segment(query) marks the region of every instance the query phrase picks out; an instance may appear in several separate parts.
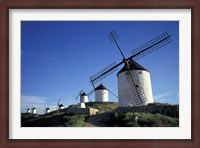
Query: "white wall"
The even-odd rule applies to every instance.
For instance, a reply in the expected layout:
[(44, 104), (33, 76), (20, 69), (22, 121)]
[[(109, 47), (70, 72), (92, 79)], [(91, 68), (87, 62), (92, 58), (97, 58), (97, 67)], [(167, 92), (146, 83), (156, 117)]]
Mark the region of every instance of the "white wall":
[(80, 103), (83, 103), (88, 102), (88, 96), (81, 96), (80, 99)]
[(33, 109), (32, 112), (34, 114), (38, 113), (37, 112), (36, 109)]
[(95, 101), (98, 102), (108, 102), (108, 90), (102, 89), (97, 89), (99, 90), (95, 90)]
[[(135, 89), (134, 90), (130, 88), (130, 85), (127, 79), (126, 72), (127, 71), (118, 74), (118, 95), (119, 101), (118, 99), (119, 106), (123, 107), (124, 106), (136, 105), (136, 104), (135, 100), (140, 98), (135, 94), (137, 93)], [(153, 103), (153, 97), (151, 84), (150, 73), (146, 71), (139, 70), (135, 70), (135, 74), (139, 80), (141, 85), (144, 89), (143, 91), (145, 96), (147, 99), (147, 101), (146, 101), (139, 105), (145, 105), (149, 103)], [(134, 75), (133, 69), (131, 72)], [(135, 95), (135, 96), (132, 94), (133, 92)], [(140, 73), (142, 74), (139, 74)]]

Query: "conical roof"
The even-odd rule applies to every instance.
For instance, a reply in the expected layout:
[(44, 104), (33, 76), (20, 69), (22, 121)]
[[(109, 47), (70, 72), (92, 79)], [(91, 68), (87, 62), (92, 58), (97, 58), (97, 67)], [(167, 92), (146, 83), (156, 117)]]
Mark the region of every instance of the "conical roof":
[(64, 105), (63, 104), (59, 104), (59, 107), (63, 107)]
[(86, 96), (88, 95), (84, 92), (80, 95), (82, 96)]
[[(136, 62), (132, 59), (131, 58), (128, 62), (130, 65), (130, 69), (133, 70), (140, 70), (147, 71), (147, 72), (149, 71), (138, 63)], [(117, 73), (117, 76), (120, 72), (121, 73), (125, 71), (128, 71), (128, 69), (125, 64), (124, 64), (123, 68)]]
[(104, 86), (103, 85), (102, 83), (100, 86), (99, 84), (99, 86), (94, 89), (96, 90), (106, 90), (108, 89)]

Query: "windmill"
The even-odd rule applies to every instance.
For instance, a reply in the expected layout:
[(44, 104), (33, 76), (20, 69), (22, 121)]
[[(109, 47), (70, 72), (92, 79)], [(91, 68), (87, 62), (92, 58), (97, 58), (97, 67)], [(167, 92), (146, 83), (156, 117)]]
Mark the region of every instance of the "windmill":
[(91, 90), (87, 93), (86, 93), (82, 90), (80, 91), (75, 99), (76, 101), (80, 96), (80, 103), (85, 103), (89, 101), (89, 97), (91, 96), (94, 91), (94, 89)]
[(45, 108), (43, 112), (43, 113), (48, 114), (46, 113), (50, 113), (50, 108), (45, 106), (43, 107)]
[(31, 113), (31, 109), (27, 106), (26, 111), (28, 112), (26, 113)]
[(109, 33), (109, 37), (110, 41), (115, 43), (122, 57), (122, 61), (117, 64), (116, 62), (113, 63), (109, 65), (105, 68), (96, 74), (90, 77), (90, 81), (93, 87), (95, 88), (95, 84), (97, 83), (112, 73), (117, 70), (118, 67), (122, 64), (124, 64), (124, 67), (119, 71), (117, 75), (118, 79), (118, 88), (119, 106), (140, 105), (148, 104), (153, 102), (153, 99), (151, 87), (150, 73), (145, 68), (135, 61), (136, 60), (162, 47), (166, 45), (172, 41), (171, 39), (171, 35), (170, 35), (166, 32), (163, 33), (155, 38), (144, 44), (132, 51), (132, 55), (130, 57), (126, 58), (125, 57), (118, 43), (117, 44), (118, 35), (114, 31)]
[(58, 102), (57, 101), (57, 106), (56, 110), (60, 110), (64, 109), (64, 105), (62, 104), (60, 104), (60, 98)]
[(31, 108), (32, 114), (36, 114), (37, 112), (36, 108), (34, 107)]

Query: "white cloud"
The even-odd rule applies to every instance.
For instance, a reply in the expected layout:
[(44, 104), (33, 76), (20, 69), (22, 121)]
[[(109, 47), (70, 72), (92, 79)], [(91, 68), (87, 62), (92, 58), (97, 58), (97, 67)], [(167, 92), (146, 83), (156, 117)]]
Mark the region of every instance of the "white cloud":
[(164, 93), (154, 96), (154, 100), (157, 101), (161, 99), (165, 99), (163, 98), (172, 94), (170, 93)]
[(29, 108), (34, 107), (37, 109), (38, 113), (43, 113), (43, 112), (45, 108), (45, 106), (48, 106), (50, 109), (55, 110), (56, 108), (56, 104), (54, 105), (50, 105), (48, 104), (49, 98), (45, 97), (34, 96), (30, 96), (24, 95), (25, 96), (21, 96), (21, 112), (26, 112), (26, 108), (29, 107)]
[(175, 104), (179, 104), (179, 93), (178, 93), (175, 95), (171, 93), (164, 93), (154, 96), (154, 100), (155, 102), (166, 103)]
[[(32, 108), (30, 107), (34, 107), (36, 108), (38, 113), (43, 114), (43, 113), (45, 109), (45, 107), (49, 107), (51, 111), (56, 110), (57, 106), (57, 102), (58, 100), (53, 103), (48, 103), (50, 102), (50, 98), (46, 97), (34, 96), (22, 95), (21, 98), (21, 112), (26, 112), (27, 107)], [(66, 107), (72, 103), (68, 101), (67, 100), (65, 101), (60, 100), (60, 104), (63, 104), (65, 108)]]

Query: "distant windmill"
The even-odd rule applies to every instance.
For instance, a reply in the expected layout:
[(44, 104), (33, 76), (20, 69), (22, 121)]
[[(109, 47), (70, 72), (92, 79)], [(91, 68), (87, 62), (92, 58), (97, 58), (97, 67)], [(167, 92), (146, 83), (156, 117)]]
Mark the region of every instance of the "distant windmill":
[(153, 102), (153, 98), (151, 84), (150, 74), (148, 70), (136, 62), (134, 61), (162, 47), (166, 45), (172, 41), (171, 39), (171, 35), (170, 35), (166, 32), (153, 39), (132, 51), (132, 56), (125, 58), (125, 57), (119, 45), (116, 40), (118, 39), (118, 35), (114, 31), (109, 33), (109, 38), (111, 42), (115, 42), (116, 45), (119, 51), (122, 56), (122, 61), (117, 64), (115, 62), (111, 64), (96, 74), (90, 77), (90, 81), (94, 88), (95, 88), (95, 84), (103, 79), (118, 69), (116, 68), (122, 64), (124, 64), (124, 67), (119, 71), (117, 75), (118, 81), (118, 96), (119, 106), (145, 105)]
[(51, 112), (50, 108), (45, 106), (43, 107), (45, 108), (43, 112), (44, 113), (46, 114)]
[(82, 90), (80, 91), (75, 99), (76, 101), (80, 96), (80, 103), (87, 103), (89, 100), (89, 96), (94, 92), (93, 88), (90, 92), (86, 93)]
[(34, 107), (31, 108), (32, 114), (36, 114), (37, 113), (37, 109)]
[(62, 104), (60, 104), (60, 99), (57, 103), (57, 110), (61, 110), (64, 109), (64, 105)]
[(31, 109), (29, 107), (28, 109), (28, 105), (26, 109), (27, 113), (31, 113)]

